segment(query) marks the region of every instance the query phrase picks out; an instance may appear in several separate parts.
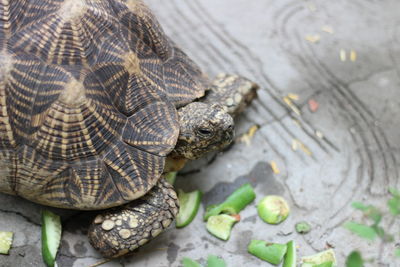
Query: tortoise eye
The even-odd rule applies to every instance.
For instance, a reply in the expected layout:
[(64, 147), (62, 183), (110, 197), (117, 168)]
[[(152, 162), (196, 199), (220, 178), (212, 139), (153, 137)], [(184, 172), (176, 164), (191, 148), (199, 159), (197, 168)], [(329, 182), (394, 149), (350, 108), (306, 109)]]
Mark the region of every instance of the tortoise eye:
[(200, 135), (205, 136), (209, 136), (213, 133), (212, 132), (210, 129), (206, 128), (198, 128), (197, 131)]

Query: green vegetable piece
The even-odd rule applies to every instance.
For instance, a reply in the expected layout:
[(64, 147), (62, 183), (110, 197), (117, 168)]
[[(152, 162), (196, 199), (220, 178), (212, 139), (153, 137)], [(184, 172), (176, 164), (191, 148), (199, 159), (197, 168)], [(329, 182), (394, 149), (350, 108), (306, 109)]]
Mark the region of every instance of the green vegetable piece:
[(347, 257), (346, 262), (346, 267), (363, 267), (363, 260), (360, 253), (358, 251), (354, 251)]
[(287, 244), (267, 243), (266, 241), (258, 240), (252, 240), (248, 246), (248, 252), (253, 255), (263, 260), (275, 265), (279, 264), (283, 259), (285, 255), (287, 250)]
[(204, 220), (207, 221), (210, 216), (219, 215), (217, 214), (224, 213), (233, 214), (237, 214), (255, 199), (255, 194), (252, 186), (248, 182), (237, 189), (230, 195), (227, 198), (224, 202), (218, 205), (213, 205), (208, 207), (204, 216)]
[(378, 234), (377, 233), (374, 228), (366, 225), (354, 222), (346, 222), (344, 225), (344, 227), (352, 232), (357, 235), (363, 238), (371, 240), (374, 240)]
[(398, 248), (396, 249), (395, 250), (395, 256), (400, 258), (400, 249)]
[(13, 232), (6, 232), (0, 231), (0, 254), (9, 254), (9, 251), (12, 245), (13, 237)]
[(173, 185), (174, 185), (176, 179), (177, 173), (178, 172), (168, 172), (165, 176), (166, 181), (170, 184)]
[(387, 203), (389, 210), (390, 211), (392, 215), (396, 216), (400, 214), (400, 198), (396, 197), (392, 197), (394, 198), (389, 199)]
[(400, 191), (395, 188), (391, 187), (389, 189), (390, 194), (395, 197), (398, 198), (400, 198)]
[(213, 235), (225, 241), (229, 239), (232, 227), (238, 221), (235, 217), (225, 214), (222, 214), (218, 215), (210, 216), (207, 221), (206, 227), (209, 232)]
[(294, 241), (290, 241), (285, 245), (287, 246), (287, 250), (285, 255), (284, 257), (283, 266), (281, 267), (296, 267), (296, 263), (297, 259), (296, 248), (295, 243)]
[(374, 221), (375, 224), (377, 224), (381, 221), (382, 217), (381, 211), (379, 209), (372, 205), (366, 205), (360, 202), (353, 202), (352, 205), (353, 208), (360, 210), (367, 216)]
[(42, 213), (42, 256), (45, 262), (48, 267), (54, 267), (57, 252), (61, 239), (61, 221), (59, 216), (49, 211), (45, 210)]
[(288, 217), (290, 210), (290, 209), (287, 203), (284, 198), (283, 198), (279, 196), (271, 195), (263, 198), (259, 203), (257, 207), (257, 210), (260, 217), (266, 222), (270, 224), (278, 224), (282, 222)]
[(313, 265), (313, 267), (332, 267), (334, 266), (332, 261), (327, 261), (329, 262), (325, 262), (320, 264)]
[(179, 212), (176, 219), (176, 226), (177, 228), (181, 228), (187, 226), (195, 217), (197, 213), (199, 208), (202, 195), (202, 193), (198, 190), (188, 193), (183, 192), (185, 191), (179, 190), (178, 191), (178, 197), (180, 205), (180, 207)]
[(198, 262), (186, 257), (185, 256), (182, 260), (183, 267), (202, 267)]
[(209, 255), (207, 259), (207, 267), (225, 267), (227, 266), (224, 260), (221, 258), (214, 255)]
[(295, 225), (296, 232), (300, 234), (305, 234), (311, 231), (311, 227), (310, 224), (304, 221), (305, 222), (300, 222)]
[(314, 255), (302, 257), (301, 259), (302, 263), (301, 267), (317, 267), (315, 266), (322, 267), (333, 267), (337, 265), (335, 254), (333, 249), (329, 249)]

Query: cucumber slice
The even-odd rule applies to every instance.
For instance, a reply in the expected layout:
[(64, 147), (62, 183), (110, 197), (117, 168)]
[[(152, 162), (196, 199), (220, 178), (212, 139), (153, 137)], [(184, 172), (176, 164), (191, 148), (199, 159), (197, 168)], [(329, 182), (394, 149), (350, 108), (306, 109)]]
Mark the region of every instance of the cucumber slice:
[(13, 232), (2, 232), (1, 230), (0, 235), (0, 254), (8, 254), (12, 244), (13, 238)]
[(228, 240), (230, 236), (231, 230), (233, 226), (237, 221), (238, 223), (237, 217), (225, 214), (222, 214), (218, 215), (210, 216), (207, 221), (206, 227), (209, 232), (213, 235), (223, 240)]
[(177, 173), (178, 172), (170, 172), (166, 174), (165, 177), (166, 180), (169, 184), (174, 185), (176, 179)]
[(42, 213), (42, 256), (44, 261), (48, 267), (52, 267), (55, 265), (55, 261), (58, 248), (60, 244), (61, 238), (61, 221), (59, 216), (49, 211), (45, 210)]
[(192, 192), (186, 193), (182, 190), (178, 190), (178, 197), (180, 205), (180, 207), (179, 212), (176, 219), (176, 227), (179, 228), (185, 227), (187, 225), (194, 219), (197, 213), (199, 208), (202, 195), (202, 193), (198, 190)]
[(272, 264), (277, 265), (282, 261), (287, 250), (287, 245), (285, 244), (269, 243), (265, 241), (259, 240), (252, 240), (248, 246), (248, 252), (253, 255), (259, 258)]
[(290, 241), (286, 244), (287, 248), (286, 254), (284, 258), (283, 267), (296, 267), (297, 265), (296, 263), (297, 259), (295, 243), (292, 239), (292, 241)]

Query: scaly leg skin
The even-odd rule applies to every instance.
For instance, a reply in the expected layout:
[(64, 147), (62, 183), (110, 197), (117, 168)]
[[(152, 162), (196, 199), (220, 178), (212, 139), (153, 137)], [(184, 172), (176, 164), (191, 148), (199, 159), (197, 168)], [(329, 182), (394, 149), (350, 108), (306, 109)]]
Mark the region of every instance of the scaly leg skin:
[(136, 249), (157, 236), (170, 225), (176, 216), (179, 210), (179, 205), (177, 195), (173, 188), (164, 178), (160, 178), (159, 182), (143, 197), (123, 206), (108, 210), (104, 213), (97, 216), (90, 226), (88, 234), (91, 245), (107, 258), (118, 257)]

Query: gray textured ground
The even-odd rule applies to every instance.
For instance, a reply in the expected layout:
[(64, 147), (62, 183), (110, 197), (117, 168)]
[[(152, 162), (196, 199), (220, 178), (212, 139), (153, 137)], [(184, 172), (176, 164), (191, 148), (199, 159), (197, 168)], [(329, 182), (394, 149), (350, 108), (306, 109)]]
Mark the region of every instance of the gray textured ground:
[[(108, 263), (102, 266), (179, 266), (181, 258), (186, 256), (203, 261), (210, 253), (223, 256), (230, 266), (260, 266), (262, 262), (246, 253), (248, 240), (255, 239), (283, 242), (294, 239), (298, 242), (300, 254), (305, 255), (324, 249), (329, 244), (335, 247), (340, 266), (344, 266), (344, 257), (354, 248), (361, 249), (365, 255), (380, 259), (369, 266), (400, 266), (400, 262), (395, 263), (392, 254), (394, 243), (384, 246), (378, 242), (367, 243), (348, 233), (340, 225), (347, 220), (360, 216), (349, 207), (352, 201), (362, 200), (384, 206), (387, 186), (398, 186), (400, 137), (398, 129), (400, 122), (400, 34), (399, 1), (355, 0), (319, 1), (271, 0), (167, 0), (148, 0), (169, 35), (206, 70), (212, 75), (221, 71), (240, 73), (258, 82), (261, 86), (258, 101), (240, 118), (238, 129), (239, 135), (255, 124), (262, 126), (248, 145), (238, 142), (229, 150), (210, 162), (202, 161), (192, 164), (179, 179), (177, 185), (188, 190), (197, 188), (206, 192), (204, 204), (217, 201), (235, 187), (249, 180), (256, 186), (257, 202), (264, 195), (272, 193), (282, 195), (290, 202), (292, 212), (288, 220), (278, 226), (267, 225), (258, 219), (254, 203), (241, 213), (243, 220), (235, 226), (229, 242), (220, 241), (208, 234), (201, 219), (204, 205), (193, 223), (182, 230), (171, 229), (130, 257)], [(0, 256), (0, 266), (41, 266), (39, 214), (41, 207), (14, 197), (0, 195), (0, 229), (15, 232), (15, 239), (10, 256)], [(58, 260), (60, 266), (88, 266), (103, 259), (91, 248), (84, 234), (88, 217), (86, 213), (64, 212), (64, 230), (61, 250)], [(302, 237), (293, 232), (293, 224), (301, 219), (312, 223), (313, 231)], [(281, 99), (289, 93), (296, 93), (301, 97), (295, 103), (301, 111), (301, 117), (288, 108)], [(302, 150), (293, 151), (291, 142), (296, 138), (308, 147), (313, 155), (308, 155)], [(317, 112), (311, 113), (306, 102), (311, 98), (321, 104)], [(270, 161), (276, 161), (281, 173), (275, 175), (269, 166)], [(319, 42), (313, 43), (306, 40), (306, 35), (319, 35)], [(358, 56), (354, 62), (349, 59), (349, 52), (353, 49)], [(346, 61), (340, 61), (340, 50), (344, 50), (347, 56)], [(331, 26), (333, 33), (323, 32), (323, 26)], [(324, 134), (323, 140), (315, 135), (316, 130)], [(389, 224), (393, 230), (399, 229), (399, 224)]]

